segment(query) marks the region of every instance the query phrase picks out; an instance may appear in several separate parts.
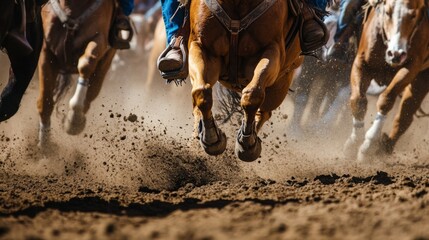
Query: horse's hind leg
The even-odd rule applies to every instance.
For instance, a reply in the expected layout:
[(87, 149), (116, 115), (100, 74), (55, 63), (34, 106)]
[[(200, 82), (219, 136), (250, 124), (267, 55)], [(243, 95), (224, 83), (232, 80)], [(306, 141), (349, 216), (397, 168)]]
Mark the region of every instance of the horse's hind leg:
[(39, 72), (39, 95), (37, 103), (37, 106), (40, 118), (39, 135), (39, 141), (38, 146), (42, 149), (47, 145), (49, 141), (50, 127), (50, 118), (54, 108), (53, 91), (54, 93), (55, 83), (58, 73), (58, 66), (54, 56), (44, 45), (40, 55), (38, 70)]
[(189, 51), (189, 56), (190, 76), (192, 83), (192, 94), (194, 110), (195, 123), (198, 124), (198, 133), (200, 144), (208, 155), (218, 155), (224, 152), (226, 148), (226, 135), (216, 126), (212, 111), (213, 102), (212, 89), (214, 85), (219, 78), (220, 68), (220, 60), (209, 56), (202, 51), (200, 44), (196, 42), (192, 42)]
[(84, 108), (88, 90), (90, 84), (94, 84), (89, 80), (93, 77), (100, 59), (104, 55), (103, 49), (107, 49), (107, 44), (99, 44), (104, 41), (100, 40), (98, 41), (91, 41), (87, 46), (83, 55), (79, 58), (78, 67), (79, 76), (77, 86), (75, 92), (73, 96), (69, 102), (69, 110), (67, 116), (65, 120), (65, 128), (67, 133), (72, 135), (76, 135), (83, 131), (86, 123)]
[(389, 135), (383, 134), (381, 141), (381, 148), (380, 150), (386, 153), (391, 154), (395, 145), (398, 140), (405, 132), (409, 127), (413, 121), (414, 115), (420, 107), (425, 97), (429, 91), (429, 85), (426, 77), (429, 73), (429, 70), (427, 70), (420, 74), (415, 82), (407, 86), (403, 93), (401, 101), (399, 110), (394, 120), (393, 126), (391, 131)]

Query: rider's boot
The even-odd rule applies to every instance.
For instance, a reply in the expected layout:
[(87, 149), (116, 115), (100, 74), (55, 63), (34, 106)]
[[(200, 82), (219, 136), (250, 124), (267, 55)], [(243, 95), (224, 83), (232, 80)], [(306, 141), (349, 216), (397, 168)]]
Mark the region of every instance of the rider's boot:
[(4, 41), (4, 45), (8, 51), (12, 54), (22, 56), (26, 56), (30, 54), (33, 50), (26, 37), (26, 15), (25, 4), (24, 0), (18, 0), (17, 3), (20, 16), (19, 17), (15, 16), (15, 21), (17, 21), (12, 27), (12, 28), (8, 33)]
[(163, 51), (158, 60), (158, 69), (162, 72), (169, 72), (179, 70), (183, 65), (183, 55), (181, 51), (181, 45), (183, 45), (183, 38), (182, 36), (178, 36), (173, 38), (165, 50)]
[(304, 3), (302, 10), (303, 23), (301, 27), (300, 32), (301, 46), (302, 54), (306, 55), (307, 54), (311, 54), (326, 44), (329, 38), (329, 33), (325, 25), (321, 19), (311, 7)]
[(110, 42), (112, 47), (116, 49), (129, 49), (130, 47), (130, 42), (133, 36), (133, 31), (131, 23), (129, 17), (125, 15), (121, 8), (122, 7), (118, 7), (116, 17), (112, 31), (114, 32), (111, 35), (111, 40)]
[(170, 42), (165, 50), (161, 54), (158, 59), (157, 64), (158, 68), (160, 72), (161, 76), (169, 82), (173, 80), (182, 80), (187, 78), (188, 74), (188, 68), (187, 53), (188, 55), (187, 42), (189, 37), (190, 31), (190, 27), (189, 20), (186, 16), (183, 20), (183, 22), (178, 30), (175, 34), (175, 36), (171, 38)]

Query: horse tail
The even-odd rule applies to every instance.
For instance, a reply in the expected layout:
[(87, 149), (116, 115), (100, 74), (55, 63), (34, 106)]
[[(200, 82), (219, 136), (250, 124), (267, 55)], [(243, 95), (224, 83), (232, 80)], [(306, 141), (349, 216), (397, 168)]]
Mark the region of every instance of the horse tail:
[(231, 119), (235, 113), (241, 114), (242, 116), (243, 112), (240, 102), (241, 100), (241, 95), (237, 92), (224, 87), (219, 84), (218, 83), (217, 92), (218, 99), (219, 105), (219, 109), (221, 113), (222, 117), (222, 123), (225, 123)]
[(53, 96), (54, 104), (56, 105), (56, 109), (58, 113), (59, 111), (59, 107), (57, 103), (61, 101), (63, 99), (70, 88), (71, 78), (72, 80), (71, 74), (66, 74), (60, 73), (59, 75), (58, 73), (56, 84), (54, 89)]

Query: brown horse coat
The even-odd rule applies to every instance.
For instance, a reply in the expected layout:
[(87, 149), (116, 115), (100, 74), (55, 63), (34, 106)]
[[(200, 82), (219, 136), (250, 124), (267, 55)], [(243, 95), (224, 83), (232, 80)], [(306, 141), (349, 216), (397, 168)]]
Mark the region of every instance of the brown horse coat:
[[(352, 93), (351, 98), (351, 107), (354, 118), (354, 126), (352, 134), (346, 143), (345, 148), (346, 154), (351, 157), (356, 153), (357, 148), (364, 136), (363, 120), (367, 109), (367, 101), (365, 93), (370, 83), (371, 79), (375, 79), (380, 85), (387, 85), (386, 89), (379, 97), (377, 104), (378, 114), (372, 126), (365, 135), (365, 140), (358, 153), (358, 159), (362, 160), (378, 151), (392, 153), (395, 143), (411, 124), (413, 117), (429, 90), (429, 83), (427, 77), (429, 73), (429, 32), (428, 3), (424, 0), (386, 0), (377, 6), (369, 15), (364, 27), (357, 55), (352, 68), (351, 77)], [(389, 135), (380, 135), (386, 114), (392, 109), (396, 98), (402, 93), (400, 108), (395, 118), (392, 130)], [(381, 143), (380, 147), (376, 143)]]
[(78, 84), (74, 95), (69, 103), (69, 110), (65, 124), (68, 134), (79, 134), (85, 126), (85, 114), (88, 110), (91, 102), (95, 99), (99, 92), (115, 52), (109, 45), (109, 33), (115, 10), (115, 0), (82, 0), (78, 1), (58, 0), (59, 6), (69, 19), (64, 24), (54, 9), (52, 1), (43, 7), (42, 14), (44, 33), (44, 41), (39, 63), (40, 96), (37, 103), (41, 121), (39, 139), (41, 145), (45, 144), (49, 138), (50, 119), (54, 106), (54, 86), (61, 86), (60, 92), (68, 85), (56, 83), (59, 74), (68, 75), (74, 73), (79, 73)]
[[(222, 153), (225, 146), (223, 134), (214, 123), (212, 111), (212, 88), (218, 80), (227, 87), (242, 92), (241, 105), (245, 112), (243, 123), (239, 131), (236, 146), (236, 152), (240, 159), (251, 161), (259, 157), (260, 149), (260, 141), (256, 134), (271, 115), (272, 111), (282, 103), (288, 91), (292, 81), (293, 72), (302, 62), (299, 38), (296, 36), (287, 50), (284, 41), (290, 32), (295, 18), (289, 10), (287, 1), (277, 1), (263, 14), (246, 29), (240, 32), (238, 40), (238, 81), (234, 84), (229, 78), (229, 61), (231, 52), (230, 33), (214, 15), (205, 4), (203, 0), (192, 0), (190, 10), (190, 22), (191, 32), (189, 42), (189, 71), (192, 84), (192, 91), (194, 110), (201, 144), (207, 153), (214, 155)], [(258, 6), (263, 0), (218, 0), (220, 5), (231, 19), (241, 19)]]

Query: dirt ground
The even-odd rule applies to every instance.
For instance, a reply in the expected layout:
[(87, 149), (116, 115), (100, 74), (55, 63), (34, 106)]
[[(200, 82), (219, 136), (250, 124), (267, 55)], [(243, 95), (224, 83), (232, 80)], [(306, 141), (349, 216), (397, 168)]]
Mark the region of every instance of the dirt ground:
[[(127, 66), (121, 66), (109, 74), (98, 99), (93, 103), (87, 117), (87, 127), (81, 135), (68, 136), (60, 126), (65, 102), (52, 117), (53, 145), (50, 151), (42, 153), (37, 148), (38, 117), (35, 103), (38, 93), (37, 78), (33, 80), (22, 102), (20, 112), (11, 119), (0, 124), (0, 239), (205, 239), (404, 239), (421, 240), (429, 239), (429, 129), (427, 119), (418, 119), (400, 141), (393, 155), (377, 159), (369, 164), (359, 164), (353, 159), (345, 159), (340, 149), (351, 129), (350, 116), (330, 132), (314, 132), (301, 138), (288, 135), (289, 117), (294, 106), (289, 97), (263, 129), (261, 136), (263, 143), (262, 157), (251, 163), (240, 162), (234, 155), (233, 148), (237, 119), (220, 126), (228, 135), (228, 151), (217, 157), (206, 156), (192, 135), (193, 121), (188, 83), (181, 87), (166, 85), (158, 79), (152, 85), (144, 78), (146, 69), (137, 61)], [(4, 87), (7, 62), (2, 54), (0, 61), (0, 88)], [(367, 118), (369, 124), (374, 113), (373, 106)], [(424, 107), (428, 109), (429, 105), (426, 100)]]

